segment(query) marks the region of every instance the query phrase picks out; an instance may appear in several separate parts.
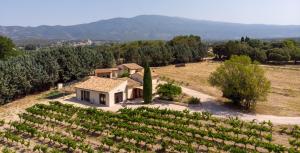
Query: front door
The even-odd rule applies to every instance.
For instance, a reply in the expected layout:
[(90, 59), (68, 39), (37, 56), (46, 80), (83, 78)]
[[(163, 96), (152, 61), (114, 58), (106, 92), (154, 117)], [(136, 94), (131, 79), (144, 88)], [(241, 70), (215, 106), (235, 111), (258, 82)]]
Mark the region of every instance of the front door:
[(115, 93), (115, 103), (119, 103), (123, 101), (123, 92), (117, 92), (119, 93)]
[(141, 98), (142, 96), (142, 89), (136, 88), (134, 88), (133, 91), (133, 98)]
[(106, 103), (106, 95), (101, 93), (99, 95), (99, 103), (103, 105), (107, 104)]
[(88, 91), (81, 90), (81, 100), (84, 101), (90, 101), (90, 92)]

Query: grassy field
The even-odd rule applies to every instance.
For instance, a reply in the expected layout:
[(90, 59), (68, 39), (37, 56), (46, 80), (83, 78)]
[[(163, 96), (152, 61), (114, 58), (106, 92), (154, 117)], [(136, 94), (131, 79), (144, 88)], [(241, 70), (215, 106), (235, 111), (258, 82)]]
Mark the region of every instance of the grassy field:
[(236, 153), (267, 152), (298, 152), (296, 148), (299, 147), (300, 128), (296, 126), (284, 126), (274, 125), (270, 122), (248, 122), (240, 120), (236, 118), (217, 118), (206, 112), (175, 111), (175, 110), (141, 107), (134, 109), (123, 108), (117, 112), (110, 112), (99, 109), (78, 107), (68, 104), (64, 104), (52, 101), (46, 104), (37, 104), (28, 108), (22, 113), (18, 115), (19, 119), (9, 122), (0, 121), (0, 149), (5, 152), (13, 151), (22, 152), (46, 152), (50, 153), (71, 152), (85, 152), (89, 153), (100, 152), (170, 152), (174, 153), (185, 152), (191, 153), (202, 152), (232, 152)]
[[(261, 114), (277, 115), (284, 116), (300, 116), (300, 66), (268, 66), (262, 65), (266, 72), (266, 76), (271, 82), (271, 90), (266, 101), (258, 102), (255, 112)], [(208, 80), (210, 73), (216, 70), (220, 63), (216, 62), (203, 62), (197, 63), (186, 64), (186, 67), (180, 67), (176, 68), (172, 65), (164, 67), (155, 68), (154, 71), (160, 75), (177, 81), (182, 82), (191, 88), (208, 94), (219, 98), (225, 100), (221, 98), (222, 94), (221, 91), (209, 85)]]

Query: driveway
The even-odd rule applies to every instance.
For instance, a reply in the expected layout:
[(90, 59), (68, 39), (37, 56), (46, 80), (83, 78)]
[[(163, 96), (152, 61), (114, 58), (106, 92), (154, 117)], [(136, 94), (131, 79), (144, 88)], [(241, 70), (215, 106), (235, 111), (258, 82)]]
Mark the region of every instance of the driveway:
[(216, 98), (198, 91), (193, 90), (185, 87), (182, 87), (182, 91), (186, 94), (195, 97), (200, 98), (202, 103), (202, 107), (195, 107), (191, 106), (188, 108), (192, 111), (206, 111), (210, 112), (215, 115), (220, 117), (231, 116), (237, 116), (242, 119), (245, 120), (252, 120), (254, 119), (258, 121), (266, 121), (270, 120), (272, 122), (276, 124), (299, 124), (300, 126), (300, 117), (289, 117), (281, 116), (267, 115), (263, 115), (251, 113), (244, 113), (237, 109), (235, 109), (227, 107), (216, 101)]
[[(70, 95), (64, 98), (55, 99), (64, 103), (74, 104), (78, 106), (84, 107), (88, 107), (90, 106), (98, 108), (109, 111), (117, 111), (122, 108), (127, 107), (132, 108), (136, 108), (141, 106), (154, 107), (167, 108), (177, 110), (181, 110), (188, 109), (193, 112), (194, 111), (206, 111), (210, 112), (214, 115), (220, 117), (236, 116), (243, 120), (248, 120), (267, 121), (269, 120), (275, 124), (296, 124), (300, 125), (300, 117), (287, 117), (283, 116), (263, 115), (251, 113), (246, 113), (234, 108), (226, 106), (219, 102), (217, 102), (216, 98), (198, 91), (186, 87), (182, 87), (182, 91), (186, 94), (195, 97), (200, 98), (202, 105), (200, 106), (190, 105), (192, 106), (183, 106), (175, 104), (169, 103), (161, 103), (143, 104), (142, 99), (138, 99), (134, 101), (130, 101), (124, 104), (117, 104), (111, 107), (108, 107), (96, 105), (79, 101), (75, 97), (75, 95)], [(160, 82), (163, 83), (165, 82)]]

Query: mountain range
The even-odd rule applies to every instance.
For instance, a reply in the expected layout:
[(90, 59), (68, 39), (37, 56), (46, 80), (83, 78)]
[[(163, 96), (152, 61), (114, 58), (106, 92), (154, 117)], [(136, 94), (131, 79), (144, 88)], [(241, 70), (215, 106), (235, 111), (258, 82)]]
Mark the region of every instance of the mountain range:
[(248, 36), (252, 38), (262, 38), (266, 39), (271, 38), (281, 38), (300, 37), (300, 25), (275, 25), (253, 24), (245, 24), (221, 22), (204, 20), (197, 20), (184, 18), (155, 15), (142, 15), (130, 18), (114, 18), (90, 23), (67, 26), (46, 26), (46, 25), (34, 27), (10, 26), (0, 26), (0, 35), (8, 36), (14, 40), (35, 39), (46, 39), (51, 40), (55, 39), (60, 40), (80, 40), (84, 39), (99, 40), (129, 41), (134, 40), (152, 40), (156, 39), (167, 40), (177, 35), (187, 35), (191, 34), (200, 36), (204, 39), (211, 40), (215, 40), (238, 39), (242, 36)]

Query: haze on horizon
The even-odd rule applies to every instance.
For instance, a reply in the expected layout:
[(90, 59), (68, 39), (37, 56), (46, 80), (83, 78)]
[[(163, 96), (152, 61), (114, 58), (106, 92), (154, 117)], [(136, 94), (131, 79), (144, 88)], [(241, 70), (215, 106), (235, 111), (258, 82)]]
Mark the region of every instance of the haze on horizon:
[(258, 24), (296, 25), (300, 25), (300, 0), (234, 0), (187, 0), (130, 0), (91, 0), (87, 1), (77, 0), (53, 0), (49, 1), (43, 0), (28, 0), (24, 1), (16, 0), (2, 0), (0, 10), (0, 25), (5, 26), (15, 26), (13, 25), (24, 26), (53, 25), (70, 25), (93, 22), (104, 19), (119, 17), (133, 17), (139, 15), (160, 15), (182, 17), (194, 19), (231, 22), (235, 23)]

